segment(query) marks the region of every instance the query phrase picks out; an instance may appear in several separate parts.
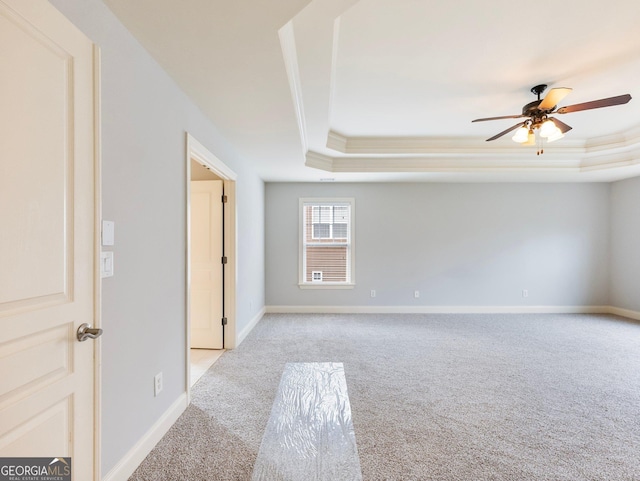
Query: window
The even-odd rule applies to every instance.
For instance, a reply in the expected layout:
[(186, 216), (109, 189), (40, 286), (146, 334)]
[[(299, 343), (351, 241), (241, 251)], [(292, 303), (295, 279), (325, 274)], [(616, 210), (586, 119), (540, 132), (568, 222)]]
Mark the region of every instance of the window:
[(347, 229), (349, 222), (349, 207), (342, 205), (311, 205), (312, 240), (325, 239), (347, 239)]
[(300, 287), (348, 288), (354, 286), (353, 273), (353, 223), (354, 199), (337, 199), (300, 199), (300, 282)]

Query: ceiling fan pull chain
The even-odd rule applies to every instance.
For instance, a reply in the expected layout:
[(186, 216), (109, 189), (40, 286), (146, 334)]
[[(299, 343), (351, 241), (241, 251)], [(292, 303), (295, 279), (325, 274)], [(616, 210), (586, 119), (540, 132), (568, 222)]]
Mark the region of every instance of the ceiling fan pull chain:
[(541, 137), (539, 137), (538, 140), (538, 147), (537, 154), (538, 156), (544, 154), (543, 143), (544, 145), (544, 139)]

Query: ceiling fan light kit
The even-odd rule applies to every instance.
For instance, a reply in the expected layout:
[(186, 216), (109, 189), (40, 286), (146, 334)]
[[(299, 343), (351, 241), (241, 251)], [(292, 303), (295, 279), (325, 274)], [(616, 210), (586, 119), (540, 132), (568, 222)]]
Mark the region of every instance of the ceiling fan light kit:
[(561, 133), (560, 129), (559, 129), (551, 119), (547, 118), (547, 119), (543, 121), (540, 127), (540, 136), (546, 138), (547, 138), (553, 135), (557, 135), (557, 133)]
[[(611, 106), (625, 104), (631, 100), (631, 96), (628, 94), (557, 108), (557, 104), (573, 90), (569, 88), (552, 88), (543, 100), (540, 97), (547, 87), (546, 83), (532, 87), (531, 92), (539, 98), (527, 104), (522, 109), (522, 114), (505, 116), (475, 119), (472, 122), (506, 119), (526, 118), (526, 120), (503, 131), (485, 141), (493, 141), (512, 131), (516, 130), (512, 140), (523, 145), (535, 145), (535, 132), (537, 131), (541, 142), (545, 140), (551, 142), (562, 138), (572, 127), (549, 115), (554, 114), (562, 114)], [(537, 154), (543, 153), (541, 147)]]
[(527, 136), (527, 140), (522, 144), (524, 145), (535, 145), (535, 135), (533, 130), (531, 129), (529, 129)]
[(523, 125), (523, 126), (517, 129), (515, 134), (513, 135), (512, 140), (518, 143), (522, 143), (527, 142), (529, 134), (529, 129)]
[(555, 129), (557, 130), (546, 138), (546, 141), (550, 143), (560, 139), (564, 137), (564, 133), (559, 129)]

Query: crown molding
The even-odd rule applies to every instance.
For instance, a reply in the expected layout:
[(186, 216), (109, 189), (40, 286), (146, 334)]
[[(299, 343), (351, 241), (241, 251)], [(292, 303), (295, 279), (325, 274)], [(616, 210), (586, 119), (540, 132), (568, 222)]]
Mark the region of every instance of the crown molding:
[(336, 132), (329, 130), (327, 137), (326, 147), (333, 150), (343, 153), (347, 153), (347, 137), (344, 136)]
[(549, 171), (578, 172), (581, 167), (580, 159), (569, 154), (562, 156), (547, 156), (543, 159), (539, 156), (531, 155), (523, 156), (522, 154), (516, 159), (513, 155), (493, 156), (450, 155), (430, 156), (392, 156), (376, 157), (364, 156), (332, 157), (317, 152), (309, 151), (306, 155), (306, 166), (332, 172), (498, 172), (531, 171), (542, 172)]
[(584, 159), (570, 154), (537, 156), (530, 153), (526, 156), (498, 155), (487, 156), (473, 155), (409, 156), (358, 156), (334, 157), (311, 151), (307, 152), (305, 165), (311, 167), (329, 172), (486, 172), (490, 173), (507, 172), (548, 172), (569, 173), (590, 172), (599, 170), (621, 168), (640, 165), (640, 148), (638, 151), (622, 153), (615, 155), (604, 155)]
[(306, 165), (330, 172), (503, 172), (524, 171), (547, 172), (590, 172), (599, 170), (621, 168), (640, 165), (640, 126), (624, 132), (595, 138), (587, 141), (564, 139), (561, 144), (555, 144), (542, 156), (534, 155), (535, 147), (527, 148), (520, 145), (502, 143), (487, 145), (483, 139), (464, 137), (349, 137), (334, 131), (328, 131), (327, 148), (346, 155), (329, 155), (309, 150), (306, 155)]
[(281, 28), (278, 32), (286, 72), (292, 97), (295, 114), (299, 130), (301, 142), (303, 147), (303, 152), (308, 149), (308, 139), (304, 109), (304, 103), (299, 70), (297, 53), (293, 23), (291, 20)]
[(633, 152), (629, 152), (614, 154), (610, 154), (594, 157), (585, 158), (581, 163), (581, 171), (590, 171), (606, 169), (629, 167), (637, 165), (640, 165), (640, 149)]
[(583, 156), (582, 165), (583, 171), (632, 166), (640, 164), (640, 126), (621, 133), (595, 138), (587, 143), (585, 155)]
[(635, 127), (623, 132), (594, 138), (587, 141), (586, 146), (587, 154), (595, 154), (602, 152), (612, 153), (615, 151), (623, 151), (638, 150), (640, 147), (640, 126)]
[[(348, 137), (334, 131), (328, 131), (326, 147), (344, 154), (445, 154), (483, 154), (491, 155), (499, 153), (519, 154), (523, 152), (523, 146), (514, 143), (506, 144), (487, 144), (483, 138), (473, 137)], [(586, 142), (578, 140), (564, 140), (562, 146), (562, 152), (575, 154), (584, 152)]]
[[(327, 134), (327, 148), (331, 149), (344, 154), (409, 154), (478, 153), (479, 148), (490, 155), (497, 153), (517, 153), (522, 152), (523, 147), (515, 144), (507, 146), (501, 144), (488, 148), (485, 140), (478, 138), (456, 137), (349, 137), (331, 130)], [(592, 138), (587, 141), (564, 139), (561, 144), (554, 144), (553, 149), (557, 152), (569, 152), (573, 154), (591, 155), (603, 152), (612, 153), (616, 151), (638, 149), (640, 145), (640, 125), (624, 132)]]
[(306, 166), (330, 172), (333, 172), (334, 166), (333, 167), (334, 158), (312, 151), (308, 151), (305, 156), (306, 159), (305, 164)]

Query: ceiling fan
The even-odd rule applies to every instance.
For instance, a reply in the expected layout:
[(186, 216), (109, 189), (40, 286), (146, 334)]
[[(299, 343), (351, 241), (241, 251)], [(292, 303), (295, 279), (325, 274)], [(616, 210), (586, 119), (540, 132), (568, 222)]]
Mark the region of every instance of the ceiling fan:
[(558, 103), (571, 92), (572, 88), (552, 88), (542, 100), (540, 97), (547, 87), (546, 83), (532, 87), (531, 92), (539, 98), (525, 105), (522, 109), (522, 115), (514, 115), (475, 119), (471, 122), (488, 121), (492, 120), (525, 118), (527, 119), (485, 140), (493, 141), (517, 129), (512, 139), (516, 142), (526, 145), (535, 145), (535, 130), (539, 128), (539, 136), (549, 142), (562, 138), (572, 127), (555, 118), (551, 117), (552, 114), (561, 114), (625, 104), (631, 100), (631, 96), (627, 94), (556, 108)]

